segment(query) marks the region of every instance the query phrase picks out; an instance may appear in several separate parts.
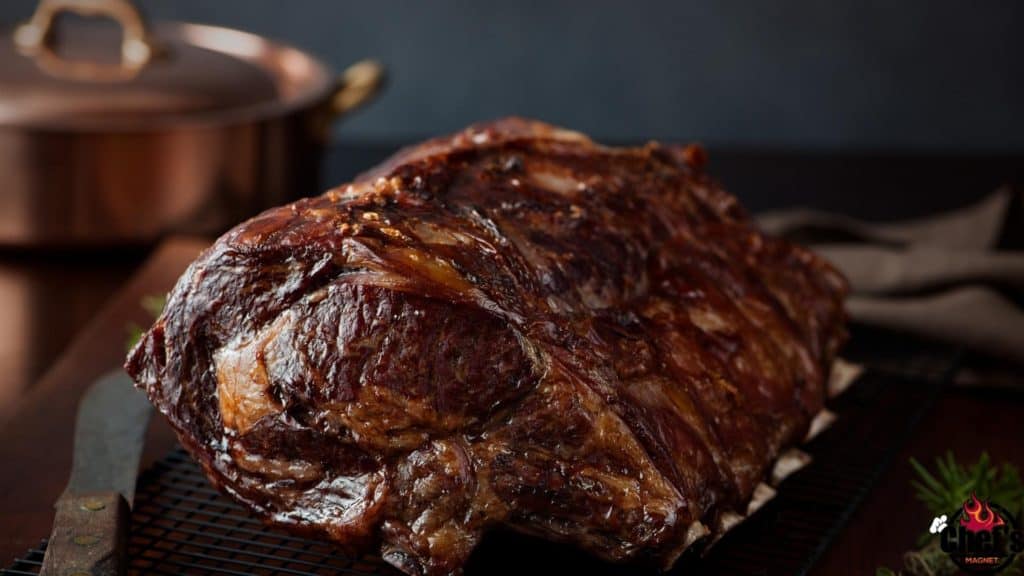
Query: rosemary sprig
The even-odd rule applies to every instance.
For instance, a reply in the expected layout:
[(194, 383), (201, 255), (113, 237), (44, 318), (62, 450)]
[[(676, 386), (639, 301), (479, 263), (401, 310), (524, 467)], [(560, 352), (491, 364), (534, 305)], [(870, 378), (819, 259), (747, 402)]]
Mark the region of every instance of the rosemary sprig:
[[(165, 307), (167, 298), (163, 295), (148, 295), (141, 298), (140, 305), (154, 320), (159, 317)], [(128, 334), (126, 349), (130, 351), (141, 338), (145, 329), (132, 321), (126, 327)]]
[(958, 509), (973, 492), (981, 499), (995, 501), (1017, 515), (1024, 507), (1024, 485), (1021, 481), (1018, 470), (1012, 465), (1005, 463), (1001, 466), (993, 465), (988, 453), (982, 453), (977, 462), (968, 468), (956, 462), (951, 451), (944, 456), (936, 459), (937, 478), (915, 459), (911, 458), (910, 463), (920, 479), (911, 482), (917, 497), (933, 515), (937, 515)]
[(142, 298), (140, 303), (141, 307), (151, 315), (155, 319), (161, 314), (166, 304), (167, 299), (167, 295), (147, 295)]

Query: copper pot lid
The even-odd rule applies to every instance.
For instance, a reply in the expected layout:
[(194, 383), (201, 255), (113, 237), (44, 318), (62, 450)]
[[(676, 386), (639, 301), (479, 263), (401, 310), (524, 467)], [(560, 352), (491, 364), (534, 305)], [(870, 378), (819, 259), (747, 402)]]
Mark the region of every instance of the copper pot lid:
[[(236, 121), (269, 116), (328, 97), (334, 82), (325, 65), (303, 51), (242, 31), (202, 25), (169, 23), (148, 27), (129, 0), (41, 0), (33, 19), (0, 36), (0, 125), (63, 129), (151, 129), (172, 124)], [(62, 12), (108, 17), (120, 25), (121, 30), (82, 21), (55, 23), (55, 17)]]

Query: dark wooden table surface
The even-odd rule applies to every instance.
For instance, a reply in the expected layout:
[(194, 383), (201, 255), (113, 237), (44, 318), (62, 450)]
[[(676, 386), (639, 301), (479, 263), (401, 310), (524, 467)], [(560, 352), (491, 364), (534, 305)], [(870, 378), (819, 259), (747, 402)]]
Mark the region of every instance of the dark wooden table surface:
[[(143, 296), (166, 289), (204, 242), (179, 239), (159, 246), (97, 250), (55, 251), (0, 250), (0, 567), (49, 534), (53, 502), (63, 488), (68, 473), (74, 410), (81, 393), (92, 378), (118, 363), (124, 352), (125, 325), (147, 319), (137, 304)], [(871, 154), (816, 152), (711, 151), (711, 170), (754, 211), (798, 204), (877, 219), (915, 216), (963, 205), (1008, 182), (1019, 187), (1024, 180), (1024, 158), (1018, 156)], [(878, 564), (897, 565), (902, 552), (910, 547), (931, 519), (914, 500), (909, 485), (909, 456), (928, 461), (950, 449), (963, 459), (972, 459), (985, 449), (996, 459), (1023, 465), (1024, 377), (1002, 375), (1003, 389), (944, 389), (911, 438), (816, 567), (815, 574), (870, 574)], [(338, 147), (328, 157), (325, 181), (339, 183), (382, 158), (393, 146)], [(166, 427), (156, 418), (147, 445), (147, 461), (158, 457), (174, 443)], [(1020, 388), (1006, 388), (1017, 377)]]

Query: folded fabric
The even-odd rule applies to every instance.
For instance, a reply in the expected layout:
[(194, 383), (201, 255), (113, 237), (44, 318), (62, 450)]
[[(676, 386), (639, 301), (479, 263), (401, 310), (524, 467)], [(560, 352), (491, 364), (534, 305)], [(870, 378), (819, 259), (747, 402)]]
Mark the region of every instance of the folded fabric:
[(939, 247), (982, 251), (995, 250), (1015, 194), (1008, 188), (1001, 188), (976, 204), (952, 212), (925, 218), (892, 223), (867, 223), (844, 216), (804, 209), (763, 213), (757, 219), (762, 228), (777, 235), (827, 238), (831, 235), (843, 234), (869, 242), (898, 245), (929, 245)]
[(960, 210), (928, 218), (892, 223), (868, 223), (843, 216), (801, 209), (761, 214), (758, 219), (764, 230), (802, 242), (834, 263), (850, 280), (852, 293), (847, 308), (854, 322), (893, 329), (954, 343), (1024, 364), (1024, 252), (1000, 245), (1000, 239), (1024, 223), (1012, 209), (1019, 200), (1010, 189), (1000, 189), (976, 204)]

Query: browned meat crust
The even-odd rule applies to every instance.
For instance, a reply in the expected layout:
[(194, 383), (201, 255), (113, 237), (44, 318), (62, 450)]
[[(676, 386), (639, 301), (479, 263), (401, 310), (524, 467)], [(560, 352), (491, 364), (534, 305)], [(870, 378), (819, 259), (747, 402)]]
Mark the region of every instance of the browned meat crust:
[(505, 119), (403, 151), (356, 182), (260, 215), (224, 235), (189, 268), (170, 296), (166, 311), (129, 356), (126, 368), (171, 423), (215, 484), (270, 522), (331, 539), (353, 552), (379, 550), (385, 559), (410, 574), (457, 573), (484, 531), (501, 526), (575, 544), (609, 561), (638, 560), (669, 567), (682, 550), (726, 513), (741, 512), (780, 450), (799, 441), (823, 402), (823, 382), (844, 333), (844, 279), (812, 253), (759, 232), (736, 201), (702, 173), (701, 151), (657, 145), (626, 149), (602, 148), (581, 135), (523, 119)]

